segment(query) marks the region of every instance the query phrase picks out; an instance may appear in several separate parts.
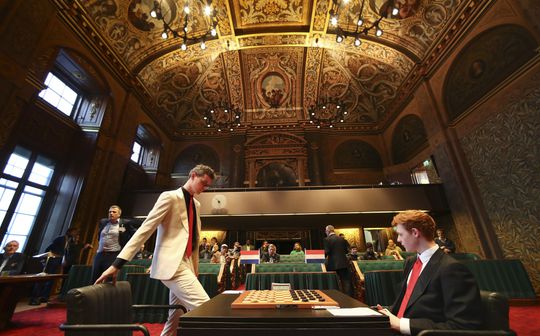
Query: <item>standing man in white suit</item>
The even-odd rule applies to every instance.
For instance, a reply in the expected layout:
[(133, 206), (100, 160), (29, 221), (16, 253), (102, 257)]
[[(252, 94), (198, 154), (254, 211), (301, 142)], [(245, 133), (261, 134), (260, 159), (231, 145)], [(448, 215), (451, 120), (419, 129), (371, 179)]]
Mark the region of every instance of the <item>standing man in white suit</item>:
[[(200, 202), (192, 197), (198, 195), (210, 186), (215, 177), (213, 169), (204, 165), (198, 165), (190, 171), (188, 181), (179, 189), (165, 192), (161, 194), (147, 218), (125, 246), (111, 266), (96, 280), (96, 284), (104, 282), (107, 278), (112, 277), (114, 283), (120, 268), (134, 257), (142, 245), (151, 235), (157, 229), (156, 243), (152, 261), (150, 277), (161, 280), (170, 290), (170, 304), (181, 304), (190, 311), (210, 299), (197, 278), (198, 272), (198, 238), (201, 227), (201, 223), (199, 215)], [(161, 334), (163, 336), (176, 335), (181, 310), (170, 310), (168, 319)]]

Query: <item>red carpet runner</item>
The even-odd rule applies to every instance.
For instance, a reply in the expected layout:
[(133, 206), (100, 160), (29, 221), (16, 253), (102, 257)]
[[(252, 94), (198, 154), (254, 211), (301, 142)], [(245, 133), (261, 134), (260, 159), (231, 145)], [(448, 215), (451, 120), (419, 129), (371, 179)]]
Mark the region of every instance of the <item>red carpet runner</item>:
[[(12, 318), (13, 325), (5, 331), (0, 331), (0, 336), (59, 336), (64, 334), (57, 328), (61, 323), (65, 321), (65, 308), (45, 308), (45, 307), (17, 313)], [(540, 325), (540, 306), (531, 306), (521, 307), (510, 307), (510, 325), (513, 330), (516, 331), (518, 336), (534, 336), (539, 335)], [(159, 335), (162, 329), (163, 324), (145, 324), (149, 330), (151, 335)], [(133, 335), (141, 335), (139, 332)]]

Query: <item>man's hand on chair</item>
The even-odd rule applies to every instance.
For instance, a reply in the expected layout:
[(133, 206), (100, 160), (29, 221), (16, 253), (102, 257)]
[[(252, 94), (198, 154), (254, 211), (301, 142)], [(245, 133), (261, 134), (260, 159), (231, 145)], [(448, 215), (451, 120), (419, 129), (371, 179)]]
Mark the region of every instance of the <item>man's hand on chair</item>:
[(115, 285), (116, 283), (118, 272), (120, 270), (113, 266), (111, 266), (106, 270), (104, 271), (100, 277), (96, 280), (94, 284), (97, 284), (105, 282), (110, 276), (112, 279), (112, 284)]

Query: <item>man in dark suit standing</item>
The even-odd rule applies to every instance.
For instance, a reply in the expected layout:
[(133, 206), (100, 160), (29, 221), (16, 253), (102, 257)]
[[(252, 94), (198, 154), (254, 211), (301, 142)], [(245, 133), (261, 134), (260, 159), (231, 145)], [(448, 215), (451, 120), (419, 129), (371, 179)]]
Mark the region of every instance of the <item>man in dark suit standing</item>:
[(393, 306), (388, 310), (378, 305), (379, 311), (390, 317), (391, 328), (405, 335), (417, 335), (421, 330), (432, 329), (450, 330), (463, 329), (476, 330), (482, 325), (481, 304), (479, 290), (473, 275), (465, 266), (443, 252), (434, 241), (435, 231), (435, 223), (432, 217), (422, 211), (414, 210), (402, 211), (395, 216), (392, 222), (392, 226), (396, 227), (399, 242), (409, 251), (416, 251), (418, 255), (407, 259), (404, 268), (405, 279), (401, 292)]
[(326, 267), (328, 271), (335, 271), (340, 279), (343, 292), (350, 296), (353, 296), (351, 278), (351, 274), (349, 268), (349, 261), (347, 257), (348, 252), (348, 243), (344, 238), (335, 234), (335, 228), (331, 225), (327, 225), (325, 231), (327, 236), (324, 240), (324, 247), (326, 259)]
[(98, 238), (99, 244), (97, 252), (93, 262), (92, 273), (92, 282), (96, 281), (104, 271), (108, 269), (111, 264), (115, 261), (119, 253), (129, 240), (136, 230), (136, 228), (128, 221), (120, 218), (122, 210), (118, 205), (112, 205), (109, 209), (109, 214), (108, 218), (101, 219), (99, 223)]

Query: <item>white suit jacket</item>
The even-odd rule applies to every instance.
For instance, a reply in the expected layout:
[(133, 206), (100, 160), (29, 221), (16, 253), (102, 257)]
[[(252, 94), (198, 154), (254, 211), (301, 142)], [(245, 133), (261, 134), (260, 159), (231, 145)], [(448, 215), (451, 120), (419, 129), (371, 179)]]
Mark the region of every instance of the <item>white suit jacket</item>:
[[(152, 234), (157, 229), (156, 243), (153, 255), (150, 277), (161, 280), (168, 280), (172, 278), (184, 256), (189, 236), (189, 227), (188, 216), (183, 193), (181, 187), (180, 189), (164, 192), (161, 194), (146, 219), (138, 229), (119, 254), (118, 258), (130, 261), (135, 255), (141, 246)], [(191, 256), (195, 274), (198, 275), (198, 244), (194, 244), (192, 256)], [(199, 214), (200, 202), (194, 199), (197, 214), (196, 216), (197, 234), (201, 229), (201, 223)]]

